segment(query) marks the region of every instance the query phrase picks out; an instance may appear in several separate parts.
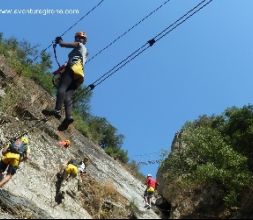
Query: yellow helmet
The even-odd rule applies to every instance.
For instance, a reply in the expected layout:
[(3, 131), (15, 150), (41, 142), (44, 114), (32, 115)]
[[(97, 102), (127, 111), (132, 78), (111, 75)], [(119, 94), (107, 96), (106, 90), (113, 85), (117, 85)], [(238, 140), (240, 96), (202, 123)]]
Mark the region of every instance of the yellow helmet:
[(25, 136), (21, 137), (21, 141), (25, 144), (28, 144), (29, 142), (28, 138), (25, 134)]

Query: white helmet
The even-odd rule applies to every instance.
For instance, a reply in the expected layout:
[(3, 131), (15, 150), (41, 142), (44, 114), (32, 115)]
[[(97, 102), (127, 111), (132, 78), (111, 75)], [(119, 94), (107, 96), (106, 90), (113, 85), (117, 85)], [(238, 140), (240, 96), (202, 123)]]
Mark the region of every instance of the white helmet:
[(147, 177), (152, 177), (152, 175), (150, 174), (148, 174)]

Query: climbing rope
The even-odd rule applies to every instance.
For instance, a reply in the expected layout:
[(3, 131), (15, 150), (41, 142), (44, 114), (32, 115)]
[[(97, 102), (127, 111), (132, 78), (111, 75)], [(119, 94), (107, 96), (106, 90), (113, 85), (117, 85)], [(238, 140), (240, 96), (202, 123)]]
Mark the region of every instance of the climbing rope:
[(57, 45), (56, 43), (53, 44), (54, 56), (56, 61), (59, 68), (60, 68), (61, 65), (60, 64), (58, 60), (56, 49)]

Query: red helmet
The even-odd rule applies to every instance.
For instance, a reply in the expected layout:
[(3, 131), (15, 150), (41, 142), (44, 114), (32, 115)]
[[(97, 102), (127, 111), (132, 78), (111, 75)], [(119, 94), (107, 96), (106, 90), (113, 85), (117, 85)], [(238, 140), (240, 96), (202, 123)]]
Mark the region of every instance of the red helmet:
[(65, 143), (68, 145), (70, 145), (70, 141), (69, 140), (65, 140)]
[(77, 32), (75, 35), (75, 37), (86, 38), (87, 40), (87, 36), (85, 32)]

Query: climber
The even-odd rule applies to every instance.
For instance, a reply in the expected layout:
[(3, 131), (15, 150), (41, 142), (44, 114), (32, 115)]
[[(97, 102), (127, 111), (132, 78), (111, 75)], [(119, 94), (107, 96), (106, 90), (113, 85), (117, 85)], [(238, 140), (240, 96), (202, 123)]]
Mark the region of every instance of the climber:
[(55, 44), (59, 44), (61, 47), (70, 48), (74, 49), (69, 53), (68, 57), (68, 61), (65, 69), (61, 75), (60, 81), (57, 90), (57, 96), (55, 108), (54, 110), (48, 110), (46, 109), (41, 112), (47, 116), (53, 116), (60, 120), (61, 118), (61, 109), (64, 102), (65, 109), (65, 118), (61, 124), (58, 128), (59, 132), (60, 131), (66, 130), (70, 124), (74, 122), (72, 115), (72, 110), (73, 102), (72, 98), (74, 93), (84, 81), (84, 65), (86, 61), (88, 53), (85, 45), (87, 42), (87, 36), (85, 32), (77, 32), (75, 35), (75, 41), (71, 43), (67, 43), (63, 41), (61, 37), (56, 37)]
[[(13, 176), (16, 172), (19, 167), (20, 163), (27, 160), (30, 153), (30, 149), (28, 145), (29, 142), (27, 134), (26, 134), (21, 137), (17, 139), (15, 139), (2, 150), (2, 157), (0, 163), (0, 175), (1, 179), (0, 184), (0, 188), (4, 186), (8, 181), (10, 181)], [(5, 177), (3, 174), (6, 170), (7, 174)]]
[(79, 162), (79, 161), (72, 159), (65, 164), (61, 169), (61, 171), (55, 176), (57, 176), (56, 187), (56, 192), (55, 201), (59, 204), (61, 204), (63, 199), (64, 199), (64, 192), (61, 191), (62, 184), (64, 180), (67, 181), (72, 177), (73, 178), (77, 177), (78, 179), (78, 186), (81, 181), (82, 183), (82, 176), (86, 173), (86, 169), (88, 165), (90, 160), (89, 159), (86, 155), (84, 158), (84, 159)]
[(155, 191), (156, 190), (158, 185), (159, 185), (155, 179), (153, 179), (151, 174), (148, 174), (147, 176), (146, 183), (146, 187), (147, 185), (144, 195), (145, 204), (145, 208), (146, 208), (150, 209), (151, 207), (151, 201)]
[(80, 161), (74, 160), (76, 159), (71, 159), (71, 160), (67, 162), (67, 164), (63, 166), (63, 167), (58, 175), (60, 175), (61, 176), (63, 180), (67, 180), (71, 177), (77, 177), (79, 173), (81, 176), (86, 173), (86, 169), (89, 162), (89, 158), (88, 157), (84, 157), (84, 159)]

